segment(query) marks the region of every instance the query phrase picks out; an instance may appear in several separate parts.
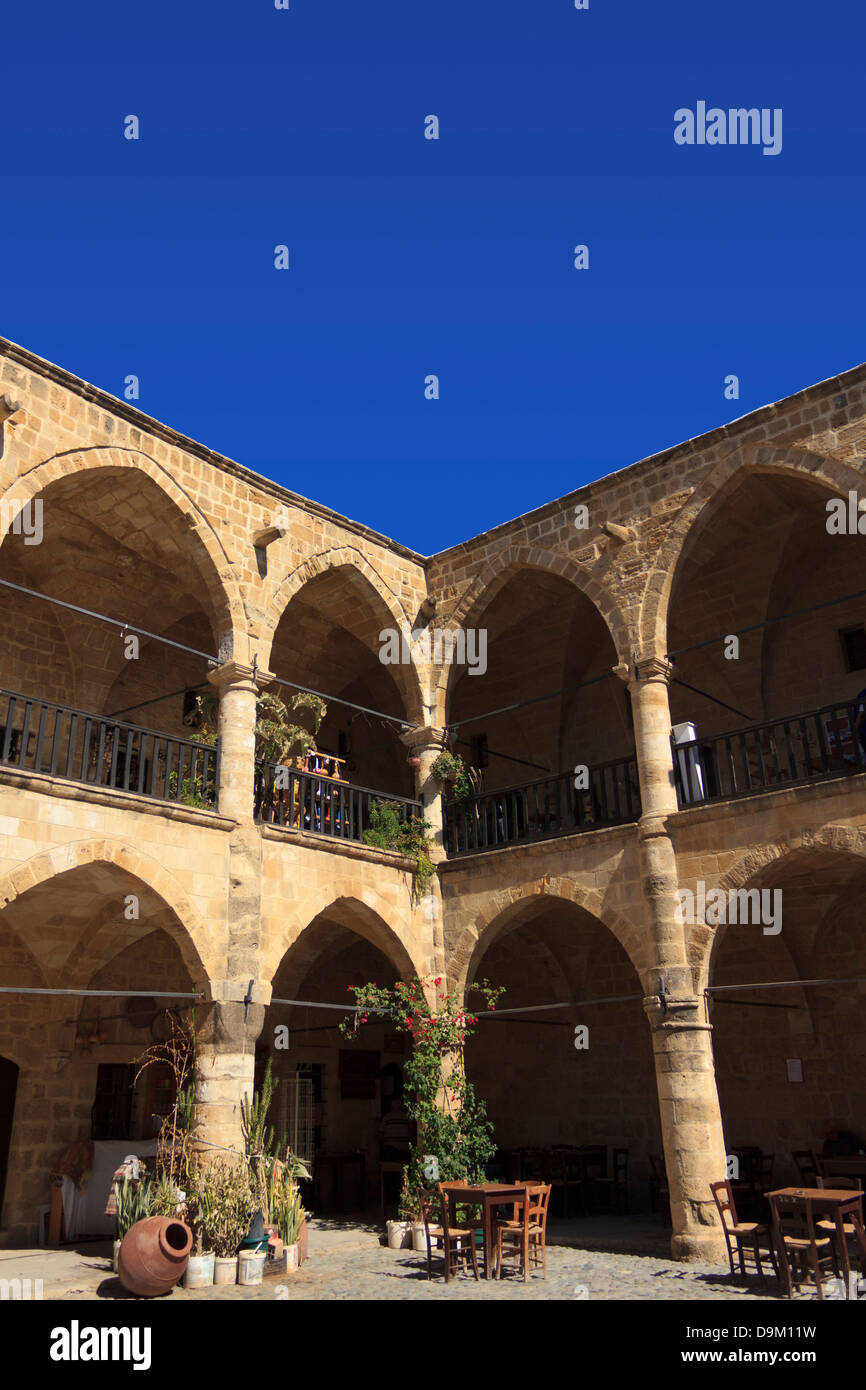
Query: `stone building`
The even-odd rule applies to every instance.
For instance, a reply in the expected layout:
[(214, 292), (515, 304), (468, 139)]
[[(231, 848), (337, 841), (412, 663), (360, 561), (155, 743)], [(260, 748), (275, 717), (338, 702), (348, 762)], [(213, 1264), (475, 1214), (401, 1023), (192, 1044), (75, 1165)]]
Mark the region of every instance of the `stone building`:
[[(820, 1146), (828, 1122), (863, 1132), (866, 950), (858, 893), (866, 884), (866, 803), (853, 699), (866, 680), (862, 536), (828, 529), (827, 502), (859, 490), (866, 447), (866, 368), (859, 367), (610, 476), (430, 558), (419, 555), (210, 451), (19, 347), (0, 339), (0, 596), (0, 985), (20, 992), (0, 995), (0, 1168), (3, 1240), (32, 1239), (57, 1155), (99, 1123), (144, 1136), (161, 1101), (143, 1080), (129, 1092), (129, 1066), (154, 1034), (165, 994), (197, 994), (197, 1133), (213, 1144), (239, 1142), (239, 1102), (266, 1054), (273, 1054), (289, 1103), (302, 1095), (320, 1153), (373, 1152), (381, 1091), (400, 1075), (400, 1038), (370, 1024), (350, 1062), (330, 1014), (309, 1002), (341, 1003), (349, 985), (439, 974), (460, 989), (481, 975), (508, 988), (502, 1007), (564, 1006), (482, 1022), (467, 1061), (503, 1148), (593, 1142), (628, 1149), (634, 1201), (646, 1195), (650, 1154), (665, 1153), (676, 1255), (686, 1259), (719, 1251), (708, 1183), (725, 1173), (725, 1153), (749, 1143), (775, 1154), (777, 1177), (793, 1176), (791, 1150)], [(330, 695), (318, 747), (343, 759), (343, 787), (297, 772), (289, 792), (274, 791), (255, 755), (256, 693), (295, 685)], [(423, 813), (435, 829), (437, 872), (430, 894), (416, 900), (411, 861), (362, 843), (372, 798), (365, 788)], [(380, 633), (425, 623), (486, 635), (486, 669), (423, 660), (384, 665)], [(445, 805), (429, 772), (447, 727), (479, 777), (469, 806)], [(701, 907), (711, 890), (767, 890), (737, 903), (782, 902), (782, 920), (712, 921)], [(219, 692), (219, 760), (194, 740), (189, 691)], [(288, 1024), (289, 1049), (274, 1050), (277, 1025)], [(588, 1026), (589, 1048), (574, 1048), (575, 1025)], [(681, 889), (693, 892), (697, 912), (681, 912)]]

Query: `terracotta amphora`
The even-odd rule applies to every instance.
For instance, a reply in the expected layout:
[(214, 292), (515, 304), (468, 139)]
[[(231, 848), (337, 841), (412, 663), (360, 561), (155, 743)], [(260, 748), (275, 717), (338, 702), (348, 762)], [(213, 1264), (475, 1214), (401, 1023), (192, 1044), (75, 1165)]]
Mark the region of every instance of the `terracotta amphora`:
[(126, 1289), (140, 1297), (153, 1297), (167, 1293), (184, 1275), (192, 1248), (192, 1232), (183, 1222), (169, 1217), (152, 1216), (135, 1223), (123, 1238), (118, 1259), (118, 1276)]

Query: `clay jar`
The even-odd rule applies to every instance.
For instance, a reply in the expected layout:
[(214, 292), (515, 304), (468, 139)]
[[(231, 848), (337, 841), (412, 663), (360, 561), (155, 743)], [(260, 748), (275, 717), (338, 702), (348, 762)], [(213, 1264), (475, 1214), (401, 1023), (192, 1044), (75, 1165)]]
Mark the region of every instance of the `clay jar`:
[(135, 1223), (127, 1233), (121, 1244), (118, 1260), (118, 1275), (125, 1288), (140, 1297), (153, 1297), (167, 1293), (182, 1277), (187, 1267), (192, 1245), (192, 1231), (182, 1222), (173, 1218), (154, 1216)]

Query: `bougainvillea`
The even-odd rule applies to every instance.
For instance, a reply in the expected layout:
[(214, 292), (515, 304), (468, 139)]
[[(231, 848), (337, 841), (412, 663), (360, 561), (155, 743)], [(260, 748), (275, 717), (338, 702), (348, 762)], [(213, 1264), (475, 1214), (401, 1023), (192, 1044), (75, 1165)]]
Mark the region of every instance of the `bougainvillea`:
[[(346, 1038), (356, 1037), (360, 1027), (370, 1021), (387, 1022), (411, 1037), (414, 1049), (404, 1067), (406, 1113), (417, 1123), (417, 1143), (409, 1162), (409, 1188), (415, 1194), (424, 1186), (423, 1157), (436, 1156), (441, 1181), (462, 1178), (477, 1182), (484, 1179), (484, 1167), (496, 1148), (484, 1101), (478, 1100), (465, 1071), (464, 1046), (478, 1022), (478, 1015), (467, 1009), (457, 992), (444, 990), (441, 976), (425, 982), (419, 979), (384, 988), (374, 982), (350, 987), (358, 1012), (341, 1023), (341, 1031)], [(492, 986), (486, 979), (467, 988), (466, 995), (477, 994), (492, 1012), (504, 989)]]

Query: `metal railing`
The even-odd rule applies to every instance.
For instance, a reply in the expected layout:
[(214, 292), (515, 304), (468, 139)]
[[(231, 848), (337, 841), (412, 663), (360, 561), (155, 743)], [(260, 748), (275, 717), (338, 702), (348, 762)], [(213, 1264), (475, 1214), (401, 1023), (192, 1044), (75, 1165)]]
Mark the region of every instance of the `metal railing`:
[(372, 806), (377, 802), (389, 803), (397, 809), (399, 820), (405, 823), (424, 814), (420, 802), (359, 786), (320, 774), (271, 763), (256, 763), (255, 816), (261, 822), (303, 830), (333, 838), (363, 843), (365, 831), (370, 828)]
[(739, 728), (726, 733), (672, 744), (675, 779), (680, 807), (747, 796), (773, 789), (866, 771), (866, 756), (855, 728), (855, 705), (847, 701), (798, 714)]
[(174, 738), (159, 732), (0, 689), (0, 765), (24, 771), (36, 772), (108, 789), (121, 790), (204, 809), (216, 809), (219, 747)]
[(575, 775), (572, 771), (518, 786), (484, 793), (444, 803), (444, 834), (446, 853), (451, 857), (497, 846), (551, 838), (637, 820), (641, 812), (637, 768), (634, 756), (588, 767), (588, 786), (584, 789), (575, 787)]

